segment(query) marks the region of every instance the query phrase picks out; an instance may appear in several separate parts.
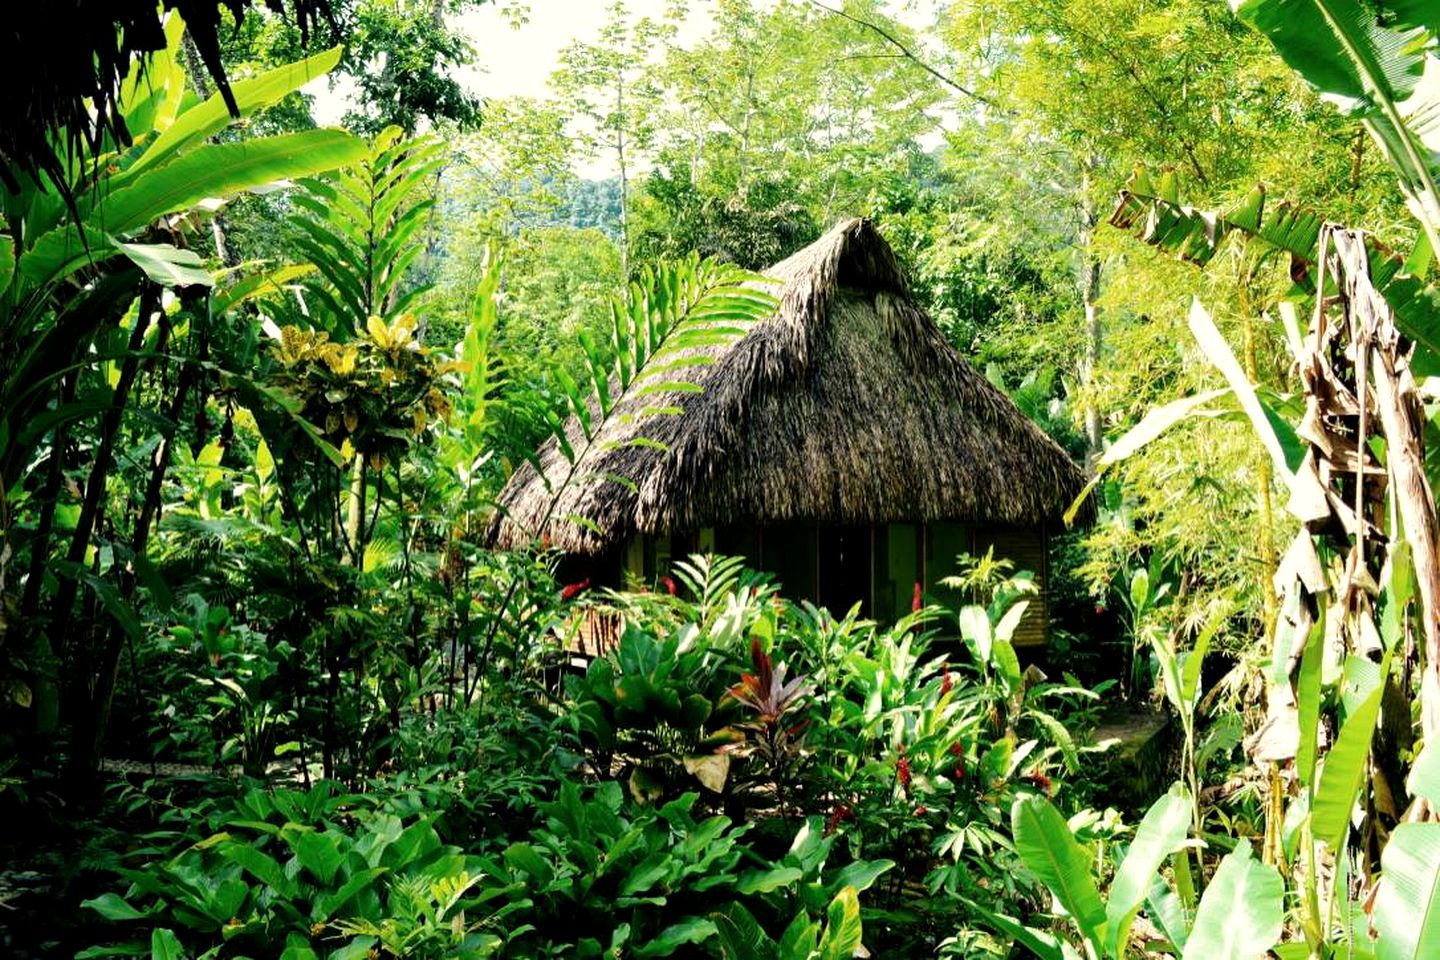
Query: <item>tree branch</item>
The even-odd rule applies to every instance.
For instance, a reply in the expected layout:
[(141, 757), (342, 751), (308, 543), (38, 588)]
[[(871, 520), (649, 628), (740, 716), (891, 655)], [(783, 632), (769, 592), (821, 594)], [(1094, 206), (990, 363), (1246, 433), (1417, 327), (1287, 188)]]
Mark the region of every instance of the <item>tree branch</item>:
[(971, 99), (995, 109), (999, 109), (996, 103), (988, 98), (966, 87), (920, 58), (904, 43), (893, 34), (880, 25), (829, 6), (816, 0), (809, 0), (813, 6), (874, 32), (897, 49), (902, 57), (909, 60), (951, 88)]

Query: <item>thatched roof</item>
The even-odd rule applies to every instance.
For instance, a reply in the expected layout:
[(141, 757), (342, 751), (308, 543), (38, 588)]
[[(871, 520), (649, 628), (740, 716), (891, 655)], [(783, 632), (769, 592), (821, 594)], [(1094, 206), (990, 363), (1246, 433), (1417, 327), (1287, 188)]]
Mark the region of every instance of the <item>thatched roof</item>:
[[(1028, 525), (1059, 518), (1083, 485), (1082, 470), (1004, 395), (958, 355), (912, 298), (893, 252), (867, 219), (841, 223), (811, 245), (763, 273), (782, 282), (779, 310), (738, 340), (714, 349), (715, 361), (690, 375), (704, 392), (669, 397), (684, 413), (629, 422), (615, 415), (577, 466), (578, 481), (563, 490), (546, 532), (549, 545), (568, 552), (597, 553), (638, 532), (665, 533), (738, 522), (870, 523), (949, 520)], [(531, 464), (517, 470), (502, 493), (489, 540), (507, 549), (531, 543), (554, 495)], [(551, 440), (538, 456), (555, 487), (568, 468)], [(662, 442), (666, 449), (617, 445), (637, 433)], [(636, 489), (605, 478), (606, 473), (630, 478)], [(657, 402), (653, 396), (631, 404), (631, 410)]]

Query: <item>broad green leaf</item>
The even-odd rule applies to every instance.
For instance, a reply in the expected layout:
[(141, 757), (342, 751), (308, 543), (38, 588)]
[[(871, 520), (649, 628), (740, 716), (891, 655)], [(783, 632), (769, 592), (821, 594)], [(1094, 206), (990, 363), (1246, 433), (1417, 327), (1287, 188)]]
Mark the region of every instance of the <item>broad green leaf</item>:
[(1070, 732), (1061, 721), (1047, 713), (1031, 707), (1025, 715), (1047, 730), (1051, 738), (1060, 749), (1067, 770), (1073, 774), (1079, 771), (1078, 749)]
[(1029, 607), (1029, 600), (1019, 600), (1010, 606), (995, 626), (994, 635), (999, 640), (1011, 642), (1014, 634)]
[(1429, 960), (1440, 955), (1440, 823), (1403, 823), (1395, 828), (1382, 853), (1382, 873), (1374, 903), (1372, 922), (1378, 936), (1374, 944), (1376, 956), (1382, 960)]
[(681, 947), (689, 944), (700, 943), (716, 935), (717, 929), (714, 921), (703, 917), (688, 917), (665, 928), (649, 942), (635, 948), (631, 951), (635, 957), (668, 957)]
[(107, 195), (95, 212), (88, 218), (93, 225), (113, 233), (125, 233), (148, 225), (165, 214), (188, 210), (207, 198), (225, 198), (246, 190), (329, 170), (358, 160), (364, 155), (365, 143), (353, 135), (341, 130), (318, 129), (230, 143), (204, 144), (153, 170), (151, 174)]
[(810, 919), (807, 913), (802, 910), (795, 917), (782, 935), (777, 947), (777, 958), (809, 958), (814, 950), (819, 931), (819, 925)]
[(312, 908), (312, 920), (322, 922), (337, 915), (354, 896), (367, 887), (373, 885), (377, 878), (388, 872), (388, 867), (369, 867), (353, 875), (338, 889), (331, 893), (317, 897)]
[(853, 887), (845, 887), (833, 899), (827, 911), (827, 922), (819, 944), (819, 960), (851, 960), (862, 945), (863, 934), (857, 893)]
[(1192, 820), (1192, 806), (1189, 794), (1179, 783), (1150, 807), (1136, 830), (1135, 836), (1117, 870), (1106, 905), (1108, 948), (1112, 956), (1122, 956), (1132, 923), (1162, 865), (1170, 855), (1181, 849), (1187, 838)]
[(142, 919), (147, 916), (115, 893), (107, 893), (98, 897), (84, 901), (81, 905), (94, 910), (107, 919), (113, 921), (120, 921)]
[(1319, 719), (1321, 700), (1321, 674), (1325, 639), (1323, 621), (1312, 627), (1301, 657), (1298, 681), (1299, 738), (1296, 761), (1301, 785), (1307, 790), (1313, 790), (1318, 746)]
[[(15, 255), (14, 238), (8, 235), (0, 235), (0, 297), (4, 294), (9, 287), (12, 281), (16, 264)], [(0, 221), (0, 227), (3, 227), (3, 221)]]
[(220, 854), (238, 864), (257, 879), (284, 895), (291, 895), (295, 883), (286, 876), (284, 870), (277, 861), (262, 851), (245, 843), (236, 841), (219, 848)]
[(961, 899), (961, 902), (987, 921), (995, 928), (1035, 955), (1040, 960), (1067, 960), (1060, 941), (1051, 933), (1026, 926), (1013, 918), (999, 913), (984, 905)]
[(287, 936), (285, 949), (280, 956), (280, 960), (319, 960), (319, 956), (311, 946), (305, 936), (299, 933), (292, 932)]
[(1022, 674), (1018, 657), (1013, 645), (1009, 641), (995, 636), (992, 645), (992, 661), (1005, 681), (1006, 689), (1011, 692), (1016, 691), (1020, 686)]
[(735, 886), (736, 891), (743, 895), (749, 895), (757, 893), (768, 893), (796, 882), (804, 877), (803, 871), (793, 867), (776, 867), (769, 870), (760, 870), (752, 871), (740, 877)]
[[(1147, 916), (1161, 933), (1179, 950), (1183, 950), (1189, 935), (1188, 915), (1180, 897), (1158, 873), (1151, 880), (1145, 901)], [(1182, 851), (1175, 857), (1177, 883), (1182, 875), (1188, 877), (1188, 865), (1188, 855)]]
[(328, 960), (365, 960), (370, 954), (371, 949), (377, 941), (375, 937), (366, 935), (355, 937), (351, 942), (328, 955)]
[(1423, 797), (1434, 807), (1440, 808), (1440, 744), (1427, 742), (1413, 765), (1407, 781), (1408, 789), (1412, 795)]
[(1316, 838), (1325, 842), (1332, 851), (1339, 851), (1349, 828), (1357, 796), (1364, 779), (1365, 768), (1384, 689), (1383, 683), (1377, 685), (1359, 707), (1347, 717), (1332, 748), (1326, 757), (1312, 809), (1312, 829)]
[(163, 215), (189, 210), (209, 198), (224, 198), (278, 181), (320, 172), (360, 159), (364, 154), (364, 142), (341, 130), (314, 130), (224, 144), (205, 144), (174, 159), (120, 189), (107, 193), (83, 225), (85, 240), (68, 221), (40, 237), (21, 259), (22, 270), (30, 280), (40, 283), (57, 281), (110, 250), (105, 234), (121, 236), (142, 229)]
[(1196, 416), (1214, 416), (1214, 411), (1209, 409), (1210, 404), (1228, 394), (1230, 390), (1217, 390), (1182, 398), (1152, 409), (1133, 427), (1118, 439), (1109, 444), (1096, 465), (1096, 472), (1066, 511), (1064, 519), (1067, 524), (1072, 524), (1082, 504), (1102, 481), (1108, 468), (1129, 458), (1182, 422)]
[(307, 830), (300, 833), (293, 841), (293, 847), (297, 858), (302, 865), (324, 884), (329, 885), (343, 862), (344, 856), (335, 837), (329, 834), (316, 831)]
[(1179, 676), (1180, 696), (1185, 703), (1192, 706), (1197, 703), (1201, 691), (1199, 687), (1204, 660), (1213, 639), (1223, 625), (1228, 622), (1228, 616), (1212, 612), (1190, 650), (1184, 654)]
[(894, 867), (896, 862), (886, 859), (870, 861), (855, 861), (840, 869), (828, 883), (831, 888), (844, 887), (853, 887), (859, 893), (863, 893), (882, 875)]
[(1378, 4), (1363, 0), (1230, 0), (1238, 16), (1268, 38), (1288, 65), (1351, 115), (1360, 119), (1385, 153), (1426, 232), (1433, 250), (1440, 247), (1440, 187), (1440, 162), (1405, 119), (1401, 106), (1415, 94), (1434, 48), (1435, 6), (1425, 0), (1391, 0)]
[(275, 269), (245, 277), (222, 289), (216, 289), (211, 296), (211, 309), (213, 314), (218, 315), (243, 303), (261, 297), (285, 293), (287, 284), (314, 273), (316, 269), (313, 264), (289, 264)]
[(1037, 795), (1017, 799), (1012, 808), (1012, 829), (1016, 850), (1027, 867), (1038, 876), (1076, 923), (1084, 937), (1099, 951), (1105, 942), (1106, 915), (1090, 871), (1092, 858), (1074, 838), (1065, 820), (1048, 800)]
[(116, 250), (139, 267), (152, 281), (165, 287), (196, 286), (213, 286), (213, 276), (203, 267), (203, 261), (197, 253), (167, 244), (135, 244), (112, 241)]
[(988, 666), (992, 658), (992, 644), (993, 636), (990, 621), (985, 608), (975, 605), (969, 605), (961, 609), (959, 616), (959, 626), (962, 637), (973, 644), (977, 656), (981, 663)]
[[(1312, 519), (1313, 496), (1307, 487), (1297, 489), (1297, 483), (1304, 483), (1304, 477), (1295, 475), (1305, 448), (1288, 425), (1268, 411), (1225, 339), (1197, 298), (1192, 300), (1188, 321), (1191, 332), (1207, 358), (1223, 375), (1271, 459), (1277, 474), (1286, 480), (1292, 491), (1292, 504), (1302, 511), (1296, 514), (1303, 520)], [(1329, 508), (1326, 504), (1324, 516), (1329, 516)]]
[[(272, 105), (311, 81), (326, 74), (338, 64), (343, 48), (338, 46), (297, 62), (269, 70), (254, 77), (237, 80), (231, 83), (231, 91), (242, 113), (249, 113)], [(232, 122), (228, 107), (219, 93), (185, 111), (158, 136), (126, 171), (126, 179), (217, 133)]]
[(765, 932), (750, 912), (737, 902), (732, 902), (724, 909), (708, 915), (715, 925), (720, 954), (723, 960), (775, 960), (777, 945)]
[(1129, 586), (1129, 593), (1131, 609), (1137, 616), (1147, 608), (1150, 598), (1150, 586), (1148, 572), (1142, 569), (1138, 571), (1132, 576)]
[(183, 946), (176, 935), (169, 928), (158, 928), (153, 931), (151, 939), (151, 960), (183, 960), (186, 956)]
[(1282, 931), (1284, 883), (1275, 869), (1256, 860), (1247, 841), (1241, 841), (1233, 852), (1224, 858), (1201, 899), (1190, 935), (1184, 949), (1183, 960), (1260, 960), (1279, 939)]

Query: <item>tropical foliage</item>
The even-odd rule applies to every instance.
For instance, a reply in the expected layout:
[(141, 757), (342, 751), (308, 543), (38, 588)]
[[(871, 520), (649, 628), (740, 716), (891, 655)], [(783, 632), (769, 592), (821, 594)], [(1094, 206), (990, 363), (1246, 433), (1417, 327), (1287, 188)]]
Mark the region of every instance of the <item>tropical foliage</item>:
[[(565, 33), (548, 91), (483, 99), (462, 70), (511, 38), (474, 27), (496, 11), (469, 0), (266, 4), (188, 2), (77, 6), (72, 24), (12, 32), (51, 66), (12, 55), (0, 147), (0, 811), (0, 944), (12, 957), (658, 957), (1421, 958), (1437, 953), (1440, 858), (1440, 466), (1433, 377), (1440, 375), (1440, 144), (1435, 134), (1440, 17), (1417, 0), (988, 0), (968, 3), (612, 3), (584, 36), (539, 6), (502, 11), (523, 30)], [(875, 222), (943, 336), (1092, 473), (1077, 518), (1034, 572), (997, 555), (934, 558), (906, 616), (822, 609), (740, 556), (658, 557), (649, 581), (592, 585), (541, 534), (575, 484), (636, 484), (583, 473), (618, 417), (631, 445), (657, 451), (710, 354), (777, 310), (766, 270), (848, 215)], [(543, 457), (549, 500), (523, 550), (487, 549), (506, 478)], [(1021, 620), (1039, 603), (1051, 613), (1048, 648), (1018, 645)], [(315, 123), (316, 101), (350, 90), (342, 130)]]

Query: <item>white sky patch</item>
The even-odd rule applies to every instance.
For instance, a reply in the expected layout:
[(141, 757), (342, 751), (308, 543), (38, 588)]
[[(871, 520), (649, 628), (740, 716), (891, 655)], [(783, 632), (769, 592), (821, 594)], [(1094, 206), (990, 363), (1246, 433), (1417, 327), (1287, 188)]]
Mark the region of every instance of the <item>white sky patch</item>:
[[(560, 64), (561, 51), (576, 41), (590, 41), (598, 36), (608, 16), (608, 5), (598, 0), (531, 0), (528, 22), (514, 28), (500, 6), (492, 3), (467, 11), (457, 22), (477, 53), (477, 63), (458, 72), (456, 77), (469, 92), (484, 98), (523, 96), (544, 99), (552, 95), (547, 82)], [(354, 84), (341, 79), (332, 90), (328, 80), (320, 79), (304, 87), (304, 92), (315, 97), (313, 114), (320, 125), (336, 125), (350, 107), (355, 93)], [(713, 25), (711, 2), (694, 3), (674, 42), (685, 48), (706, 37)], [(665, 17), (666, 0), (630, 0), (626, 7), (633, 20), (649, 17), (658, 21)]]
[[(457, 20), (476, 52), (476, 63), (458, 72), (456, 77), (469, 92), (483, 98), (530, 97), (543, 100), (554, 96), (547, 83), (560, 64), (560, 53), (573, 42), (597, 39), (607, 18), (609, 4), (598, 0), (529, 0), (528, 21), (514, 28), (499, 3), (493, 2), (467, 12)], [(342, 78), (331, 88), (329, 81), (322, 78), (303, 89), (315, 98), (313, 114), (321, 126), (337, 125), (352, 104), (355, 93), (354, 83)], [(691, 0), (689, 11), (672, 42), (685, 49), (694, 45), (710, 34), (714, 23), (712, 0)], [(913, 0), (896, 4), (892, 14), (912, 28), (923, 29), (933, 22), (938, 0)], [(615, 158), (603, 153), (594, 159), (577, 158), (575, 172), (583, 178), (600, 179), (617, 174)], [(665, 19), (667, 0), (627, 0), (627, 12), (633, 21), (645, 17), (658, 21)], [(944, 137), (938, 130), (920, 139), (927, 150), (939, 144)], [(761, 0), (760, 7), (773, 7), (775, 0)], [(953, 118), (942, 115), (942, 123)]]

